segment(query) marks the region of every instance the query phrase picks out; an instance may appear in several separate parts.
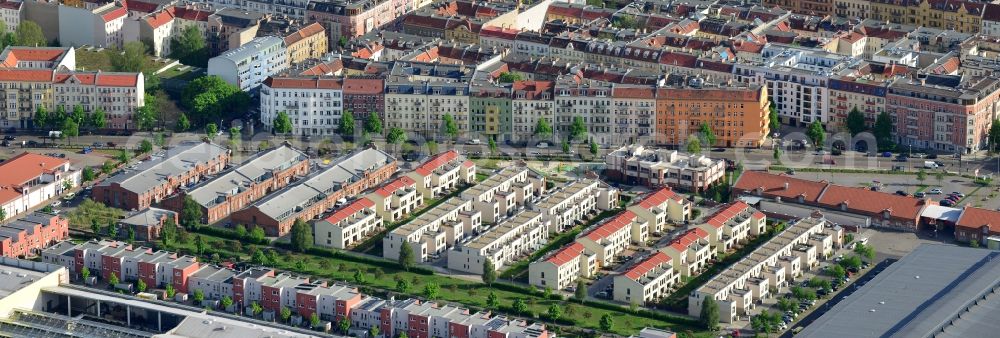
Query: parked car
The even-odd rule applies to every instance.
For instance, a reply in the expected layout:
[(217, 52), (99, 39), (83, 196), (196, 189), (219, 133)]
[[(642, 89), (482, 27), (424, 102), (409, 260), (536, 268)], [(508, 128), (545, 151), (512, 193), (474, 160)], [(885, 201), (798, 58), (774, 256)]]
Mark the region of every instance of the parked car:
[(933, 188), (928, 191), (928, 194), (941, 194), (944, 192), (939, 188)]
[(5, 135), (3, 138), (3, 140), (10, 141), (16, 140), (16, 137), (12, 135)]
[(937, 159), (938, 157), (938, 155), (936, 154), (929, 154), (924, 158), (929, 159)]
[(963, 198), (967, 195), (964, 194), (959, 192), (952, 192), (951, 195), (956, 196)]
[(914, 197), (920, 198), (924, 198), (926, 195), (926, 193), (922, 192), (918, 192), (914, 194)]
[(892, 153), (890, 152), (883, 152), (882, 155), (882, 157), (888, 158), (892, 157)]
[(903, 196), (908, 196), (908, 195), (905, 191), (899, 190), (898, 189), (895, 193), (896, 195)]
[(106, 143), (107, 147), (112, 147), (110, 148), (116, 147), (116, 144), (113, 142), (108, 142)]

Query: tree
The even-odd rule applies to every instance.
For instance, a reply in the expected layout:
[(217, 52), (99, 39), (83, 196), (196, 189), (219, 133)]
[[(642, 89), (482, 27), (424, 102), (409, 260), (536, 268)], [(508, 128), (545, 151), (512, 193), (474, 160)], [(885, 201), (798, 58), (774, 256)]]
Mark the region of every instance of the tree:
[(782, 154), (781, 149), (778, 147), (774, 147), (772, 156), (775, 161), (779, 163), (780, 163)]
[(454, 141), (457, 136), (459, 132), (459, 129), (457, 124), (453, 117), (449, 114), (446, 114), (443, 116), (442, 129), (443, 134), (447, 136), (450, 140)]
[(199, 254), (203, 254), (205, 251), (205, 245), (204, 241), (201, 236), (202, 235), (196, 235), (195, 238), (196, 252)]
[(401, 293), (405, 293), (408, 292), (411, 286), (410, 281), (405, 279), (399, 279), (396, 284), (396, 291)]
[(541, 118), (537, 120), (534, 130), (534, 134), (544, 139), (548, 139), (552, 134), (553, 130), (547, 119)]
[(136, 284), (136, 290), (141, 293), (141, 292), (145, 292), (147, 288), (147, 284), (141, 279), (139, 279)]
[(15, 44), (19, 46), (44, 47), (48, 45), (48, 40), (45, 38), (41, 28), (37, 23), (29, 20), (22, 20), (14, 32), (15, 38)]
[(820, 288), (826, 290), (830, 290), (832, 287), (830, 280), (817, 277), (813, 277), (808, 281), (808, 285), (813, 288)]
[(232, 118), (243, 117), (249, 107), (251, 99), (249, 95), (238, 87), (228, 83), (218, 76), (211, 75), (201, 77), (189, 82), (182, 91), (180, 98), (181, 106), (191, 111), (192, 116), (197, 118), (197, 122), (202, 125), (212, 122)]
[(705, 146), (709, 147), (713, 147), (717, 140), (716, 136), (710, 125), (706, 122), (702, 122), (699, 128), (699, 138), (704, 142)]
[(203, 35), (197, 26), (189, 25), (177, 36), (171, 39), (170, 46), (171, 52), (169, 57), (179, 60), (182, 64), (200, 67), (207, 67), (209, 51)]
[(563, 140), (562, 145), (561, 143), (562, 152), (565, 154), (570, 154), (570, 150), (571, 151), (569, 142), (567, 140)]
[(114, 51), (110, 57), (110, 62), (113, 70), (117, 72), (134, 72), (132, 73), (143, 72), (145, 69), (145, 61), (147, 48), (142, 42), (136, 41), (124, 43), (122, 51)]
[(756, 332), (768, 334), (776, 331), (781, 323), (782, 323), (780, 314), (776, 312), (766, 310), (751, 318), (751, 326)]
[(413, 268), (415, 257), (411, 246), (404, 242), (400, 248), (398, 259), (399, 264), (405, 271), (409, 271), (412, 266)]
[(86, 120), (86, 113), (81, 105), (77, 104), (78, 105), (74, 105), (72, 113), (70, 118), (79, 125), (85, 124)]
[(95, 173), (93, 168), (89, 167), (85, 167), (82, 171), (81, 176), (82, 181), (85, 182), (93, 181), (96, 177), (96, 173)]
[(363, 284), (365, 280), (365, 276), (363, 272), (360, 270), (356, 270), (354, 275), (354, 279), (355, 283), (359, 284)]
[(79, 136), (79, 124), (71, 119), (66, 119), (63, 123), (61, 130), (61, 136), (68, 140), (74, 137)]
[(563, 309), (557, 304), (552, 304), (548, 309), (548, 314), (550, 319), (554, 321), (555, 321), (559, 320), (562, 315), (563, 311)]
[(432, 154), (437, 154), (438, 152), (438, 143), (432, 140), (428, 140), (426, 143), (427, 148), (429, 153)]
[(576, 287), (574, 291), (574, 297), (579, 301), (582, 303), (586, 298), (587, 296), (587, 289), (586, 284), (582, 279), (578, 279), (580, 280), (577, 280)]
[(258, 249), (257, 249), (252, 253), (251, 258), (251, 262), (256, 265), (266, 265), (268, 259), (265, 255), (262, 250)]
[(769, 104), (769, 112), (768, 116), (769, 120), (769, 130), (773, 133), (780, 131), (780, 121), (776, 107), (773, 101)]
[(318, 327), (320, 324), (320, 320), (318, 314), (319, 313), (313, 312), (310, 317), (310, 323), (312, 327)]
[(237, 142), (241, 140), (241, 129), (238, 127), (233, 126), (235, 127), (230, 127), (229, 132), (228, 130), (230, 141), (232, 141)]
[(378, 326), (373, 326), (369, 329), (369, 333), (370, 337), (378, 337), (380, 330)]
[(277, 113), (277, 115), (273, 121), (273, 126), (272, 126), (274, 134), (287, 134), (293, 132), (293, 126), (289, 117), (287, 113), (283, 111)]
[(368, 116), (365, 122), (364, 131), (370, 134), (376, 134), (381, 135), (383, 130), (383, 124), (379, 117), (377, 113), (373, 112), (368, 115)]
[(180, 218), (181, 225), (189, 229), (193, 229), (199, 225), (203, 217), (203, 213), (200, 205), (189, 196), (185, 196), (183, 202)]
[(234, 229), (235, 229), (236, 235), (241, 239), (247, 238), (248, 232), (246, 228), (243, 224), (237, 224)]
[(226, 295), (224, 295), (221, 300), (220, 302), (223, 309), (227, 309), (231, 306), (233, 305), (233, 300), (230, 296)]
[(256, 316), (262, 313), (263, 309), (259, 303), (257, 302), (253, 302), (250, 304), (251, 312), (252, 316)]
[(485, 284), (492, 286), (492, 284), (497, 278), (496, 268), (491, 259), (487, 258), (483, 264), (483, 270), (482, 279)]
[(160, 233), (160, 238), (162, 242), (165, 246), (169, 246), (173, 243), (176, 238), (176, 225), (172, 217), (168, 217), (161, 228)]
[(400, 332), (399, 336), (397, 337), (400, 338), (409, 338), (406, 332)]
[(280, 310), (280, 317), (283, 322), (287, 322), (290, 320), (291, 316), (291, 311), (288, 307), (282, 306)]
[[(93, 112), (88, 115), (88, 121), (87, 125), (93, 129), (101, 129), (106, 127), (107, 120), (106, 114), (104, 110), (100, 108), (96, 108)], [(142, 108), (138, 109), (141, 113)]]
[(429, 299), (433, 299), (438, 298), (438, 297), (440, 293), (440, 286), (435, 283), (432, 282), (425, 285), (425, 287), (423, 291), (424, 296)]
[(1000, 146), (1000, 119), (994, 119), (991, 123), (991, 125), (988, 131), (988, 142), (990, 146), (990, 151), (995, 153), (999, 149), (998, 146)]
[(181, 113), (178, 118), (175, 129), (179, 132), (182, 132), (186, 131), (191, 128), (191, 123), (187, 117), (185, 113)]
[(825, 132), (822, 125), (819, 121), (813, 121), (809, 126), (806, 132), (807, 136), (814, 145), (815, 147), (820, 148), (825, 139)]
[(346, 317), (343, 317), (338, 323), (339, 328), (342, 333), (347, 334), (351, 326), (351, 324), (350, 320)]
[(582, 116), (575, 116), (571, 124), (570, 129), (570, 133), (569, 137), (570, 141), (575, 140), (583, 139), (587, 132), (587, 127), (584, 120)]
[(193, 293), (193, 300), (198, 304), (202, 304), (204, 300), (204, 292), (200, 289), (195, 289)]
[(605, 313), (600, 319), (600, 321), (599, 325), (602, 331), (609, 331), (613, 330), (614, 324), (614, 320), (610, 313)]
[(892, 137), (893, 126), (891, 116), (886, 112), (881, 112), (876, 119), (873, 132), (879, 150), (890, 150), (894, 148)]
[(167, 284), (165, 291), (167, 298), (173, 299), (176, 294), (176, 291), (172, 285), (173, 284)]
[(491, 290), (487, 297), (486, 306), (490, 309), (497, 309), (499, 306), (499, 301), (498, 297), (495, 292)]
[(143, 139), (140, 143), (139, 148), (139, 152), (142, 153), (150, 153), (153, 149), (152, 141), (151, 143), (148, 139)]
[(406, 142), (407, 138), (406, 132), (403, 129), (394, 127), (390, 129), (386, 137), (386, 141), (390, 144), (398, 145)]
[(46, 128), (51, 125), (49, 113), (47, 111), (44, 107), (40, 105), (37, 109), (33, 117), (33, 123), (35, 128)]
[(796, 299), (808, 301), (816, 299), (816, 292), (812, 289), (796, 286), (791, 289), (793, 295)]
[(835, 279), (842, 279), (846, 275), (846, 271), (845, 270), (842, 266), (838, 265), (830, 265), (825, 271), (827, 275)]
[(527, 313), (528, 307), (523, 298), (515, 298), (512, 304), (512, 309), (516, 314), (521, 315)]
[(784, 312), (793, 311), (791, 312), (796, 312), (798, 305), (796, 302), (791, 299), (787, 298), (779, 298), (776, 305), (778, 309)]
[(854, 252), (860, 256), (865, 258), (869, 261), (875, 259), (876, 253), (873, 247), (859, 243), (857, 243), (854, 248)]
[(497, 145), (495, 140), (494, 137), (490, 136), (488, 139), (488, 147), (491, 154), (495, 154), (497, 150)]
[(90, 278), (91, 274), (91, 272), (89, 268), (87, 267), (83, 267), (81, 271), (81, 275), (84, 280), (86, 280)]
[(214, 123), (207, 123), (205, 127), (205, 131), (208, 138), (214, 140), (214, 139), (218, 133), (218, 126)]
[(250, 232), (250, 239), (255, 243), (261, 243), (265, 241), (266, 234), (263, 228), (259, 226), (255, 226)]
[(702, 305), (699, 319), (702, 326), (711, 331), (717, 330), (719, 321), (719, 309), (718, 305), (713, 297), (706, 297), (703, 302)]
[(342, 115), (339, 121), (338, 132), (339, 130), (340, 135), (346, 139), (353, 139), (354, 134), (355, 130), (355, 120), (353, 114), (350, 110), (345, 110)]
[(920, 169), (917, 174), (916, 177), (916, 178), (921, 184), (928, 178), (924, 169)]
[(599, 151), (598, 144), (597, 146), (596, 142), (591, 142), (589, 148), (591, 149), (589, 149), (592, 156), (595, 157), (598, 155)]
[(296, 219), (291, 229), (291, 244), (293, 249), (299, 252), (306, 252), (311, 248), (313, 241), (312, 229), (303, 219)]
[(523, 80), (522, 76), (518, 73), (508, 72), (503, 72), (497, 77), (498, 82), (503, 83), (512, 83), (516, 81), (521, 81)]
[(689, 137), (687, 142), (686, 149), (687, 153), (692, 154), (697, 154), (701, 152), (701, 142), (699, 138), (692, 135), (693, 136)]
[[(115, 239), (117, 238), (118, 230), (118, 226), (113, 222), (115, 221), (111, 221), (111, 222), (107, 227), (107, 233), (109, 238)], [(51, 212), (51, 210), (50, 210), (46, 212)]]
[(119, 278), (115, 272), (112, 272), (109, 277), (108, 280), (108, 281), (110, 285), (114, 286), (120, 283), (120, 282)]
[(846, 121), (846, 126), (852, 136), (854, 136), (862, 132), (866, 129), (865, 120), (863, 114), (859, 111), (856, 105), (848, 114)]

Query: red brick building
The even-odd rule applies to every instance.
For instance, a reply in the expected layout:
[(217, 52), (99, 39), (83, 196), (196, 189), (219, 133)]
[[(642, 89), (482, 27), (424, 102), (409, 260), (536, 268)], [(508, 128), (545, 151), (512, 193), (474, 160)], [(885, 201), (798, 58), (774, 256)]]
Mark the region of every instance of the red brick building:
[(964, 242), (977, 241), (984, 244), (986, 238), (992, 236), (1000, 236), (1000, 211), (990, 210), (972, 207), (967, 207), (962, 211), (961, 215), (955, 225), (955, 236), (956, 240)]
[(68, 238), (68, 219), (57, 215), (40, 212), (34, 212), (12, 222), (0, 226), (0, 253), (5, 257), (27, 257), (36, 255), (43, 249), (50, 245)]
[(196, 184), (207, 176), (221, 172), (230, 161), (230, 150), (209, 142), (199, 142), (179, 145), (168, 150), (163, 154), (152, 155), (150, 159), (141, 164), (134, 170), (127, 170), (105, 180), (93, 188), (93, 200), (104, 203), (109, 206), (129, 210), (141, 210), (162, 201), (184, 186)]
[(344, 111), (351, 111), (356, 122), (360, 124), (367, 119), (369, 114), (373, 112), (380, 114), (379, 118), (385, 122), (384, 109), (384, 79), (371, 77), (372, 78), (349, 77), (343, 80), (343, 107)]

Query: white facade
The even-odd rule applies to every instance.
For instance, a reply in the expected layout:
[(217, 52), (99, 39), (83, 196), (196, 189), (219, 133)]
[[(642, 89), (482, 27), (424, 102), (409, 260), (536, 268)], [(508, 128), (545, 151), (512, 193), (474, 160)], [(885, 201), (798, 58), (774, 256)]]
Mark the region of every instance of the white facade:
[(6, 27), (6, 32), (13, 32), (20, 23), (22, 14), (23, 3), (20, 1), (6, 1), (0, 4), (0, 20), (2, 20)]
[(549, 225), (548, 231), (553, 233), (560, 232), (573, 227), (576, 223), (599, 210), (611, 210), (618, 206), (618, 190), (605, 184), (599, 180), (583, 179), (568, 184), (558, 188), (531, 208), (540, 211)]
[(574, 242), (551, 255), (529, 265), (529, 283), (544, 288), (548, 287), (561, 290), (576, 286), (576, 281), (580, 278), (590, 278), (597, 270), (597, 257), (595, 253), (587, 249), (580, 243)]
[(71, 189), (79, 186), (81, 182), (81, 171), (72, 168), (69, 162), (58, 158), (28, 153), (23, 153), (0, 164), (0, 172), (4, 173), (0, 179), (0, 205), (7, 218), (14, 218), (18, 215), (58, 197), (65, 192), (67, 183)]
[(417, 261), (421, 262), (426, 261), (430, 258), (443, 254), (450, 248), (480, 227), (481, 221), (480, 213), (473, 210), (471, 201), (457, 198), (452, 198), (427, 211), (415, 219), (389, 232), (383, 240), (383, 257), (389, 259), (398, 259), (401, 248), (404, 244), (410, 246)]
[(343, 112), (343, 99), (342, 82), (338, 80), (329, 78), (268, 78), (260, 88), (260, 115), (261, 121), (269, 131), (275, 119), (281, 111), (288, 115), (292, 125), (291, 135), (335, 135)]
[(84, 45), (105, 48), (122, 48), (125, 40), (123, 30), (127, 13), (126, 9), (113, 2), (102, 5), (91, 10), (87, 9), (69, 6), (58, 6), (59, 35), (61, 45), (78, 47)]
[(617, 301), (640, 305), (657, 301), (667, 295), (672, 288), (678, 283), (680, 275), (672, 268), (669, 257), (661, 252), (656, 252), (621, 274), (614, 277), (613, 286), (613, 299)]
[(555, 91), (555, 111), (556, 119), (553, 125), (560, 135), (568, 135), (570, 128), (575, 117), (582, 117), (588, 129), (589, 135), (593, 141), (604, 144), (612, 142), (618, 138), (613, 132), (614, 109), (612, 105), (611, 86), (607, 84), (584, 79), (583, 83), (557, 83)]
[(207, 74), (219, 76), (228, 83), (238, 86), (242, 91), (254, 91), (263, 83), (266, 78), (288, 68), (289, 64), (283, 38), (268, 36), (256, 38), (244, 45), (226, 52), (209, 60)]
[(377, 215), (374, 208), (374, 203), (367, 199), (361, 198), (345, 206), (328, 217), (313, 223), (314, 245), (342, 249), (346, 249), (366, 239), (382, 227), (382, 218)]
[(469, 130), (469, 100), (467, 84), (460, 82), (456, 83), (440, 81), (421, 81), (413, 82), (406, 80), (390, 80), (386, 82), (384, 123), (387, 129), (398, 128), (421, 135), (429, 139), (438, 139), (444, 135), (444, 115), (451, 115), (460, 133)]
[(546, 223), (539, 212), (527, 210), (518, 214), (513, 218), (487, 230), (478, 236), (448, 252), (448, 268), (455, 270), (478, 274), (482, 274), (484, 265), (487, 259), (491, 261), (495, 269), (499, 270), (521, 258), (541, 248), (548, 240), (548, 232)]

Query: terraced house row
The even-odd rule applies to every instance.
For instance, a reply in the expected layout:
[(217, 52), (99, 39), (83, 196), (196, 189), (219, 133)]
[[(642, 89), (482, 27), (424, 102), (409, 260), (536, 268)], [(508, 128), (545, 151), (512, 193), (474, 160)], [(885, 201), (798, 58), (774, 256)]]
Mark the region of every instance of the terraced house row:
[(149, 286), (159, 288), (170, 284), (180, 293), (192, 293), (200, 289), (209, 303), (216, 303), (224, 297), (232, 298), (235, 311), (249, 311), (251, 304), (257, 304), (264, 308), (264, 318), (276, 318), (284, 307), (303, 318), (308, 318), (315, 314), (323, 321), (336, 322), (347, 319), (354, 329), (366, 330), (377, 326), (384, 334), (394, 336), (404, 333), (411, 337), (452, 336), (475, 337), (504, 337), (543, 338), (551, 336), (544, 325), (495, 315), (487, 312), (473, 312), (468, 309), (414, 299), (388, 300), (363, 294), (354, 286), (283, 273), (267, 268), (252, 268), (242, 271), (201, 263), (194, 257), (140, 247), (133, 247), (123, 242), (93, 241), (77, 244), (66, 241), (46, 249), (42, 254), (44, 262), (66, 267), (73, 274), (79, 274), (83, 267), (99, 272), (100, 278), (107, 279), (113, 274), (126, 283), (142, 280)]

